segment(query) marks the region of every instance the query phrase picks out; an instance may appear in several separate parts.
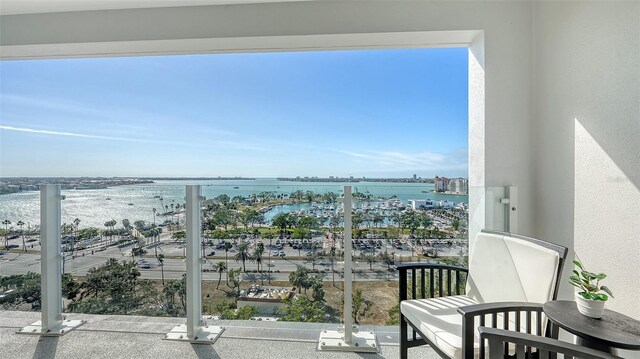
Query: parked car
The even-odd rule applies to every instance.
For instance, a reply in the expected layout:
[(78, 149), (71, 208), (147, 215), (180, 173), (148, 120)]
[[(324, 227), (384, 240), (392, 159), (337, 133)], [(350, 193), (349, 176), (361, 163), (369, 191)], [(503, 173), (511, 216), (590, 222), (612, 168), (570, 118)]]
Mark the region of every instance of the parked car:
[(285, 256), (285, 252), (284, 251), (280, 251), (279, 254), (279, 256), (284, 257)]

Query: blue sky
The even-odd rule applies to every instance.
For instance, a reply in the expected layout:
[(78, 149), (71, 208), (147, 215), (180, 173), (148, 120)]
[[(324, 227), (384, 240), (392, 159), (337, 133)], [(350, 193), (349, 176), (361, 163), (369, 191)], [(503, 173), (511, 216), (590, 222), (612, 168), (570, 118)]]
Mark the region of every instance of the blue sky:
[(451, 48), (205, 55), (18, 61), (0, 61), (0, 176), (245, 176), (250, 177), (307, 176), (408, 177), (415, 173), (419, 176), (467, 176), (467, 48)]

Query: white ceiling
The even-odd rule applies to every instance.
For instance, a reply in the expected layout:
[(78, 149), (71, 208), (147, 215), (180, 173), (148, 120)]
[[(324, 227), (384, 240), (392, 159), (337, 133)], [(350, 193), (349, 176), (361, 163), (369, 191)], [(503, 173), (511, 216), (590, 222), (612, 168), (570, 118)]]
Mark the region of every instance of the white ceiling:
[(220, 5), (241, 4), (258, 3), (279, 2), (310, 1), (308, 0), (0, 0), (0, 15), (8, 15), (58, 12), (102, 10), (165, 7), (188, 6), (209, 5)]

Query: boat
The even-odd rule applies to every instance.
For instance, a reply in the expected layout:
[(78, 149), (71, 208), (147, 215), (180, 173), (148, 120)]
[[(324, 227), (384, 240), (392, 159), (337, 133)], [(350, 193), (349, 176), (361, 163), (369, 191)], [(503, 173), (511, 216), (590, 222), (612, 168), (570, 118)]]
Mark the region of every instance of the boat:
[(131, 203), (128, 203), (129, 206), (133, 206), (135, 204)]
[(234, 186), (233, 189), (239, 189), (239, 187), (238, 186)]
[(111, 198), (109, 197), (107, 197), (106, 200), (111, 200)]

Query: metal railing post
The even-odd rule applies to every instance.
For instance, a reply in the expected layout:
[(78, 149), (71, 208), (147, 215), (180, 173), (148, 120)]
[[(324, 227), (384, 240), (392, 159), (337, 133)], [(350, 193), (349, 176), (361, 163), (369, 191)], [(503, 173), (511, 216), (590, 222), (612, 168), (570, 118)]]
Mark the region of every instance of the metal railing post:
[(41, 196), (40, 210), (41, 230), (40, 236), (41, 242), (41, 320), (30, 325), (18, 331), (19, 334), (32, 334), (48, 336), (61, 336), (85, 323), (85, 320), (66, 320), (62, 313), (62, 276), (61, 267), (62, 263), (61, 246), (61, 202), (62, 198), (60, 185), (50, 184), (41, 186)]
[(344, 245), (343, 243), (344, 249), (344, 339), (348, 346), (352, 344), (353, 329), (352, 306), (352, 284), (353, 279), (352, 264), (352, 199), (351, 186), (344, 186)]
[(200, 234), (201, 230), (201, 203), (203, 199), (201, 195), (201, 187), (198, 185), (186, 185), (186, 216), (185, 220), (186, 232), (186, 308), (187, 324), (176, 326), (166, 335), (165, 339), (169, 340), (188, 341), (194, 343), (214, 343), (224, 330), (224, 328), (217, 326), (208, 326), (202, 319), (202, 303), (201, 288), (202, 276), (201, 267), (204, 259), (202, 255)]
[(374, 332), (359, 332), (357, 327), (353, 326), (352, 305), (352, 284), (353, 279), (352, 264), (352, 197), (351, 186), (344, 186), (344, 234), (343, 238), (344, 262), (344, 327), (337, 330), (325, 330), (321, 332), (319, 340), (318, 349), (322, 351), (376, 352), (380, 349)]

